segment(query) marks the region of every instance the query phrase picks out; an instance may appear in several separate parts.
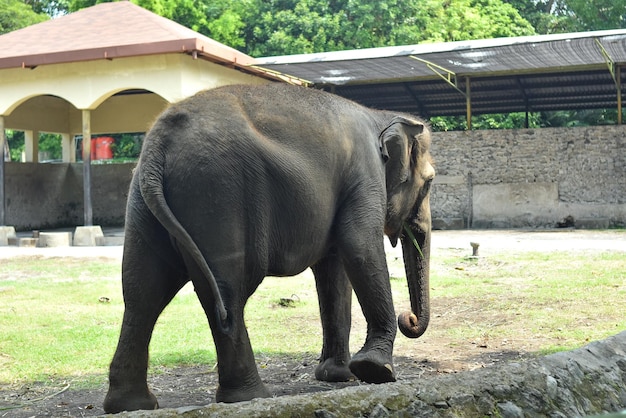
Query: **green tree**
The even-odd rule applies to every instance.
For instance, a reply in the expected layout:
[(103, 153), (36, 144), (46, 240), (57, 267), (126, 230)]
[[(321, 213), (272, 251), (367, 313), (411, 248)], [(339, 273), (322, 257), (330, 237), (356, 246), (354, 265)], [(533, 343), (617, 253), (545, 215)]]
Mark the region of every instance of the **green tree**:
[(244, 41), (246, 52), (254, 56), (294, 54), (336, 50), (344, 47), (343, 39), (339, 39), (340, 23), (344, 16), (331, 9), (329, 3), (312, 0), (288, 0), (264, 2), (260, 0), (255, 0), (255, 12), (244, 15), (245, 21)]
[(39, 146), (38, 148), (41, 153), (46, 153), (45, 160), (60, 160), (62, 157), (62, 142), (61, 135), (57, 134), (44, 133), (40, 133), (39, 138)]
[[(181, 0), (177, 1), (167, 0), (131, 0), (136, 4), (161, 16), (172, 20), (193, 30), (211, 37), (217, 41), (236, 48), (244, 46), (244, 41), (242, 36), (244, 24), (241, 17), (246, 13), (249, 1), (244, 0), (240, 1), (220, 0)], [(58, 0), (67, 2), (69, 12), (74, 12), (100, 3), (109, 2), (115, 0)]]
[(570, 11), (569, 16), (573, 23), (573, 27), (577, 30), (585, 31), (626, 28), (626, 0), (567, 0), (566, 3)]
[(244, 18), (248, 12), (248, 7), (251, 7), (251, 2), (244, 0), (233, 2), (226, 0), (215, 0), (210, 3), (206, 10), (206, 20), (207, 18), (206, 30), (202, 32), (213, 39), (224, 44), (234, 48), (241, 48), (245, 47), (245, 40), (243, 36), (245, 25)]
[(429, 0), (421, 5), (421, 10), (426, 16), (420, 20), (424, 22), (422, 40), (432, 42), (443, 42), (478, 39), (531, 35), (536, 33), (529, 22), (522, 18), (514, 7), (500, 0), (457, 0), (447, 3), (434, 0)]
[(21, 161), (21, 155), (24, 150), (25, 146), (25, 136), (23, 131), (6, 130), (6, 136), (8, 145), (10, 152), (10, 161)]
[(591, 109), (587, 110), (559, 111), (545, 112), (541, 112), (541, 127), (564, 127), (585, 126), (608, 125), (613, 125), (617, 123), (617, 109)]
[(6, 33), (37, 23), (47, 20), (49, 17), (42, 13), (36, 13), (31, 6), (19, 0), (0, 0), (0, 34)]
[(69, 0), (24, 0), (22, 2), (32, 7), (33, 11), (39, 14), (45, 14), (51, 17), (62, 15), (67, 13), (69, 9)]
[(144, 135), (140, 133), (133, 134), (130, 133), (126, 134), (116, 134), (110, 135), (116, 140), (111, 146), (113, 153), (113, 157), (116, 159), (128, 160), (137, 159), (139, 156)]
[[(40, 152), (47, 153), (46, 159), (55, 160), (60, 160), (62, 157), (62, 145), (61, 136), (57, 134), (44, 133), (40, 133), (38, 140), (38, 148)], [(7, 141), (9, 146), (11, 161), (20, 161), (22, 153), (25, 149), (25, 136), (23, 131), (6, 130)]]
[(626, 28), (626, 0), (537, 0), (533, 1), (521, 0), (504, 0), (518, 10), (521, 15), (532, 24), (537, 33), (544, 34)]
[(243, 15), (245, 51), (254, 56), (278, 55), (411, 44), (422, 42), (438, 42), (534, 34), (533, 28), (512, 6), (500, 0), (459, 0), (443, 2), (436, 0), (394, 0), (380, 1), (364, 0), (360, 1), (348, 0), (323, 1), (319, 0), (275, 0), (269, 1), (254, 0), (253, 12)]
[[(512, 5), (500, 0), (387, 0), (381, 1), (367, 0), (199, 0), (132, 0), (136, 4), (253, 56), (263, 56), (293, 54), (411, 44), (422, 42), (440, 42), (534, 34), (533, 27), (517, 11)], [(68, 4), (68, 11), (75, 11), (103, 1), (99, 0), (28, 0), (45, 4)]]

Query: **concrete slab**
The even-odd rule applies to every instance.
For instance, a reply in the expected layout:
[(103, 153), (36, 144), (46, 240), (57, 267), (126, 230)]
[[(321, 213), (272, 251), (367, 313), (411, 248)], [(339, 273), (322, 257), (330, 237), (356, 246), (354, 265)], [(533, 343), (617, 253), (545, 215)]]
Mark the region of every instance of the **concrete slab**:
[(103, 245), (104, 234), (100, 226), (80, 226), (75, 228), (73, 246), (94, 246)]
[(5, 246), (10, 245), (9, 242), (10, 239), (16, 238), (16, 234), (15, 229), (13, 226), (0, 226), (0, 246)]
[(22, 237), (18, 238), (15, 238), (15, 239), (11, 241), (10, 245), (15, 245), (19, 247), (27, 247), (34, 248), (38, 246), (39, 238), (29, 237), (20, 238)]
[(583, 229), (608, 229), (610, 225), (609, 219), (605, 218), (584, 218), (582, 219), (576, 219), (575, 224), (576, 228)]
[(71, 232), (40, 232), (39, 235), (38, 247), (67, 247), (71, 246), (72, 238)]

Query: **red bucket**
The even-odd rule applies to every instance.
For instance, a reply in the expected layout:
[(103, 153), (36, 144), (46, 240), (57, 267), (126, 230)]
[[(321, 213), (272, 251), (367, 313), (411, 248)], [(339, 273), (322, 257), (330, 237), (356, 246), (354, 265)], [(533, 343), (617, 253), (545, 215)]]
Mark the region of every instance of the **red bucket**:
[[(113, 159), (113, 152), (111, 146), (114, 142), (114, 139), (111, 137), (99, 137), (95, 139), (95, 159), (101, 160), (102, 159)], [(91, 145), (93, 146), (93, 141)], [(93, 147), (92, 151), (93, 154)]]

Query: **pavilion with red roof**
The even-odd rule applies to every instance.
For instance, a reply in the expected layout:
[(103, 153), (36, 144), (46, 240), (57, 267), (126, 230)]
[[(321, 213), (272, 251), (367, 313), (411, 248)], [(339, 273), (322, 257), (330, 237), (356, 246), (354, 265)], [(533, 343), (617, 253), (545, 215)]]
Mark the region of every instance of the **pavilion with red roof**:
[[(83, 139), (103, 133), (145, 132), (151, 123), (167, 104), (180, 100), (204, 89), (235, 83), (266, 83), (272, 76), (253, 67), (253, 58), (127, 1), (100, 4), (0, 36), (0, 156), (4, 147), (6, 129), (25, 131), (25, 162), (38, 162), (38, 133), (56, 133), (62, 136), (64, 162), (75, 162), (75, 137), (82, 135)], [(90, 166), (90, 141), (86, 140), (83, 148), (85, 196), (85, 225), (91, 225)], [(0, 225), (6, 225), (6, 197), (4, 193), (4, 159), (0, 157)]]

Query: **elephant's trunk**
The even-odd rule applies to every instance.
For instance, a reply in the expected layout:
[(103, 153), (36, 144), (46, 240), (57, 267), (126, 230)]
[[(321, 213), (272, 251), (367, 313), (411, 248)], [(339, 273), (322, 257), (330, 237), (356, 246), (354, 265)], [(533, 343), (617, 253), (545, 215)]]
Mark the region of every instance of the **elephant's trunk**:
[(431, 237), (430, 218), (425, 226), (420, 229), (409, 226), (420, 249), (418, 251), (412, 238), (405, 235), (401, 238), (405, 269), (406, 273), (411, 304), (411, 311), (405, 311), (398, 316), (398, 325), (401, 332), (408, 338), (418, 338), (425, 332), (428, 326), (430, 317), (429, 284), (430, 235)]

